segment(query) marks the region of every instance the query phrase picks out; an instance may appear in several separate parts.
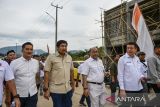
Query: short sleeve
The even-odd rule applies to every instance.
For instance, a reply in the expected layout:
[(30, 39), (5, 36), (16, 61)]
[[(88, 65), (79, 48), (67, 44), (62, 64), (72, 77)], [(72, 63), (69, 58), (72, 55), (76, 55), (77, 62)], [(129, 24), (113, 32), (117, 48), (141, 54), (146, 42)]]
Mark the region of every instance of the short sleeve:
[(70, 70), (73, 71), (74, 71), (73, 61), (71, 61), (71, 66)]
[(10, 66), (6, 63), (5, 70), (5, 81), (8, 81), (14, 79), (14, 76), (13, 71), (12, 71)]
[(49, 55), (46, 60), (44, 68), (44, 70), (50, 72), (51, 70), (52, 64), (51, 59), (51, 55)]
[(82, 67), (81, 68), (81, 74), (86, 75), (88, 75), (89, 71), (89, 64), (86, 62), (84, 62)]

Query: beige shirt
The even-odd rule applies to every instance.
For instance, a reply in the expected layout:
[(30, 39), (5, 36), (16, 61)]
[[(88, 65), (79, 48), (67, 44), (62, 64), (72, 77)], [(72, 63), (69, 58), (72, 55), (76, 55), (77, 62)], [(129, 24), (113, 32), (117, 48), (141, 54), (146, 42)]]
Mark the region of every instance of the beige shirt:
[(71, 90), (70, 81), (70, 71), (74, 69), (73, 66), (72, 60), (71, 56), (70, 56), (67, 54), (62, 58), (59, 53), (54, 54), (56, 55), (49, 55), (46, 60), (45, 66), (44, 70), (49, 72), (49, 88), (51, 93), (66, 93)]

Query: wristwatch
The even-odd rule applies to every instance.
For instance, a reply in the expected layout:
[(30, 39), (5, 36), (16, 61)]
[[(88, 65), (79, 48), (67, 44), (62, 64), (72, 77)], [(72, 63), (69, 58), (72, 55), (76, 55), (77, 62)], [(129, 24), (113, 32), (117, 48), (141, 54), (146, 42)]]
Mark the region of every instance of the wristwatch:
[(43, 90), (44, 92), (48, 91), (48, 88), (44, 87)]
[(13, 98), (19, 98), (19, 94), (15, 94), (17, 95), (13, 96)]

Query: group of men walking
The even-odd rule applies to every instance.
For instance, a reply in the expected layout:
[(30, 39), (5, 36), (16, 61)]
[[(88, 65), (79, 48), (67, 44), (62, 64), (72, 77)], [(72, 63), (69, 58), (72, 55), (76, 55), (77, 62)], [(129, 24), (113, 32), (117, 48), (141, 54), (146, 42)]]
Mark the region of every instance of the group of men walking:
[[(68, 43), (64, 40), (59, 40), (56, 45), (57, 47), (57, 51), (55, 54), (51, 54), (46, 58), (45, 64), (41, 62), (43, 67), (40, 67), (39, 61), (32, 58), (33, 48), (33, 44), (29, 42), (24, 43), (22, 46), (22, 57), (15, 59), (14, 54), (16, 53), (12, 51), (6, 54), (11, 57), (11, 60), (4, 61), (0, 60), (0, 107), (2, 106), (3, 88), (3, 81), (6, 81), (5, 85), (7, 90), (12, 93), (11, 100), (8, 100), (10, 95), (6, 96), (6, 104), (10, 106), (12, 99), (15, 103), (15, 107), (37, 107), (38, 96), (37, 94), (36, 77), (39, 71), (44, 71), (44, 84), (43, 88), (44, 94), (44, 98), (48, 100), (51, 95), (53, 103), (53, 107), (72, 107), (72, 99), (73, 93), (75, 89), (74, 73), (74, 69), (71, 56), (67, 54), (67, 49)], [(155, 54), (154, 56), (149, 58), (146, 63), (143, 56), (145, 53), (141, 52), (138, 56), (143, 58), (139, 59), (136, 55), (138, 47), (136, 43), (131, 42), (126, 45), (126, 53), (121, 58), (118, 54), (113, 57), (113, 62), (110, 67), (111, 75), (111, 87), (113, 99), (111, 100), (115, 100), (115, 90), (116, 92), (115, 84), (119, 84), (119, 97), (123, 99), (121, 105), (122, 107), (131, 105), (136, 107), (142, 105), (142, 101), (129, 101), (123, 100), (127, 97), (143, 97), (143, 90), (147, 83), (150, 83), (150, 85), (156, 93), (157, 97), (148, 103), (148, 105), (156, 101), (157, 105), (158, 105), (159, 94), (160, 90), (160, 46), (155, 46), (154, 50)], [(87, 98), (88, 107), (104, 107), (107, 98), (105, 89), (104, 78), (107, 74), (102, 61), (98, 56), (99, 56), (97, 47), (92, 47), (89, 52), (89, 58), (85, 60), (83, 64), (79, 66), (79, 72), (82, 76), (83, 95), (81, 96)]]

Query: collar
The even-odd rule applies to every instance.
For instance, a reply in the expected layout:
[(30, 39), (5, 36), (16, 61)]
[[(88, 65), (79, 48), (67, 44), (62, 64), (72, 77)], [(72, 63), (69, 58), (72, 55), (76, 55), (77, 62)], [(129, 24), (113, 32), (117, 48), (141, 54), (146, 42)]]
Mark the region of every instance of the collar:
[[(58, 51), (57, 53), (56, 51), (55, 56), (60, 57), (61, 57), (61, 56)], [(66, 52), (64, 56), (67, 56), (67, 54)]]
[(32, 58), (29, 60), (25, 59), (22, 55), (21, 58), (23, 61), (30, 61)]
[(124, 55), (128, 58), (135, 58), (135, 55), (132, 57), (127, 54), (129, 53), (127, 53)]
[(99, 59), (100, 58), (95, 59), (91, 57), (90, 56), (90, 60), (93, 61), (98, 61)]

